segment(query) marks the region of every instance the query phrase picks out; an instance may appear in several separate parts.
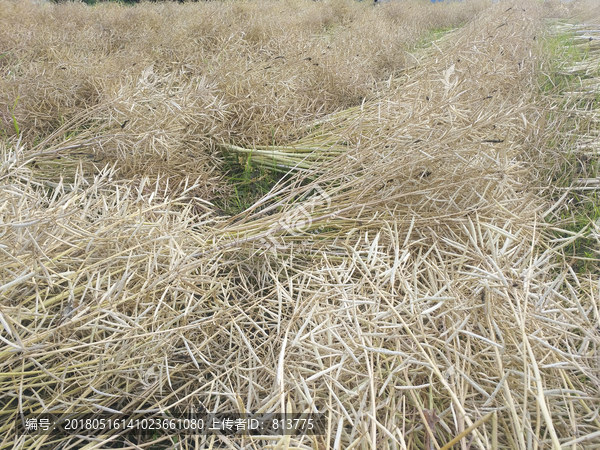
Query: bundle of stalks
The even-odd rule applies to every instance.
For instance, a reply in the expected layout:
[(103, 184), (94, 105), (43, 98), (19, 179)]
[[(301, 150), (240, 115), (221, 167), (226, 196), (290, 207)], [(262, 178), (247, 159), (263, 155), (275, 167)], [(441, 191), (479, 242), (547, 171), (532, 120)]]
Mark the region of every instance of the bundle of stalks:
[[(561, 251), (580, 237), (579, 231), (557, 239), (545, 219), (563, 207), (562, 198), (551, 201), (540, 195), (543, 154), (555, 132), (544, 125), (550, 100), (541, 102), (537, 90), (537, 41), (544, 28), (544, 8), (534, 1), (495, 4), (425, 54), (411, 72), (352, 111), (333, 116), (317, 130), (305, 131), (317, 117), (299, 120), (289, 129), (303, 144), (258, 146), (261, 157), (285, 167), (306, 163), (305, 170), (288, 176), (245, 212), (233, 218), (217, 217), (207, 200), (196, 193), (207, 183), (182, 180), (175, 189), (143, 164), (153, 148), (165, 149), (159, 156), (180, 157), (185, 125), (154, 117), (143, 122), (144, 90), (127, 89), (80, 118), (83, 130), (63, 140), (64, 130), (37, 147), (25, 137), (0, 144), (0, 221), (3, 230), (0, 264), (0, 389), (2, 448), (107, 448), (118, 445), (136, 448), (317, 448), (446, 449), (459, 442), (462, 448), (555, 448), (594, 444), (600, 424), (597, 414), (599, 393), (597, 280), (574, 272)], [(89, 411), (104, 414), (187, 411), (193, 406), (221, 412), (322, 412), (327, 418), (323, 436), (249, 437), (158, 435), (152, 440), (131, 442), (132, 437), (116, 430), (97, 436), (17, 435), (16, 422), (20, 413)], [(202, 124), (195, 136), (211, 133), (219, 145), (250, 130), (240, 144), (269, 141), (258, 119), (230, 133), (210, 125), (242, 108), (216, 87), (192, 104), (217, 106), (203, 117), (192, 105), (181, 119)], [(33, 163), (83, 149), (96, 157), (106, 148), (141, 174), (126, 180), (95, 162), (81, 162), (68, 179), (46, 180)], [(158, 124), (170, 133), (163, 144), (136, 144)], [(169, 108), (168, 91), (155, 84), (146, 93), (158, 108)], [(252, 17), (253, 3), (224, 5)], [(154, 8), (130, 10), (160, 24)], [(400, 4), (376, 9), (378, 15), (407, 5)], [(304, 160), (322, 149), (323, 161)], [(131, 116), (134, 133), (121, 126)], [(259, 43), (263, 35), (259, 29), (251, 34)], [(133, 148), (135, 157), (117, 156)], [(175, 14), (175, 4), (160, 10)], [(210, 135), (200, 146), (211, 146)]]
[(286, 174), (293, 170), (314, 170), (318, 165), (328, 161), (346, 151), (345, 147), (329, 143), (324, 143), (324, 145), (306, 146), (306, 142), (297, 142), (296, 145), (284, 146), (256, 146), (251, 149), (240, 147), (230, 144), (222, 144), (221, 147), (226, 153), (230, 152), (238, 156), (245, 156), (253, 165), (281, 172)]

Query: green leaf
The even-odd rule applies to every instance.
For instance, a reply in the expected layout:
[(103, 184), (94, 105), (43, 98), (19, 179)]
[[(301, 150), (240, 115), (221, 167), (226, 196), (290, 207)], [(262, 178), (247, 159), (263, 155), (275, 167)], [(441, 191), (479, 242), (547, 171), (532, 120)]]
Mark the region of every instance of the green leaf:
[(18, 136), (19, 134), (20, 136), (20, 130), (18, 125), (17, 120), (14, 114), (14, 109), (15, 109), (18, 102), (20, 96), (17, 96), (12, 109), (11, 114), (13, 121), (14, 128)]

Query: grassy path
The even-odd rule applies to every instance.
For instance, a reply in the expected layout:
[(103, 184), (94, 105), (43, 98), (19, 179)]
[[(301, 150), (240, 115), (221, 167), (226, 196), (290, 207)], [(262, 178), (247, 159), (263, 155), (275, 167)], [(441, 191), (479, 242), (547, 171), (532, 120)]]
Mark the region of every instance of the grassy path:
[(598, 263), (600, 204), (598, 193), (600, 186), (600, 44), (600, 27), (592, 24), (558, 23), (551, 28), (554, 37), (550, 39), (548, 47), (553, 59), (551, 73), (547, 73), (545, 85), (554, 111), (549, 113), (547, 126), (555, 128), (557, 132), (554, 142), (556, 149), (553, 179), (556, 188), (555, 199), (564, 197), (564, 208), (556, 212), (555, 223), (560, 223), (568, 232), (581, 234), (579, 238), (565, 248), (565, 254), (576, 272), (599, 274), (600, 270)]

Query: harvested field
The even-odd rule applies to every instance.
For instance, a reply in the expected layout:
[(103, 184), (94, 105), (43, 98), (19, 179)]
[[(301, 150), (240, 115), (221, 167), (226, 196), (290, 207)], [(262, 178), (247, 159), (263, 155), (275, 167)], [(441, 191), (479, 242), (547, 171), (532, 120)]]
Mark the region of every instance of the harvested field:
[[(376, 6), (344, 0), (231, 1), (194, 4), (85, 5), (68, 3), (55, 5), (0, 0), (0, 328), (0, 448), (355, 449), (571, 449), (600, 447), (600, 389), (598, 141), (598, 12), (584, 2), (392, 2)], [(222, 414), (319, 414), (320, 434), (195, 434), (160, 429), (143, 436), (122, 428), (53, 433), (23, 430), (25, 419), (47, 414), (104, 419), (177, 416), (195, 409)]]

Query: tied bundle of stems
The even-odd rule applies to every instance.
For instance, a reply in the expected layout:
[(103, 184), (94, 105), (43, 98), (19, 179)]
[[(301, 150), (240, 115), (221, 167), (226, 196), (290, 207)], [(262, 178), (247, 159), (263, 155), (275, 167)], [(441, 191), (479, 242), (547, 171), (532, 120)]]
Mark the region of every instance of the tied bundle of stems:
[(282, 146), (256, 146), (251, 149), (241, 147), (231, 144), (222, 144), (222, 148), (226, 153), (231, 152), (235, 154), (249, 158), (254, 165), (280, 172), (286, 173), (290, 170), (313, 169), (317, 163), (321, 163), (325, 161), (329, 161), (346, 151), (346, 147), (334, 144), (329, 146), (325, 145), (321, 147), (313, 147), (296, 145)]

